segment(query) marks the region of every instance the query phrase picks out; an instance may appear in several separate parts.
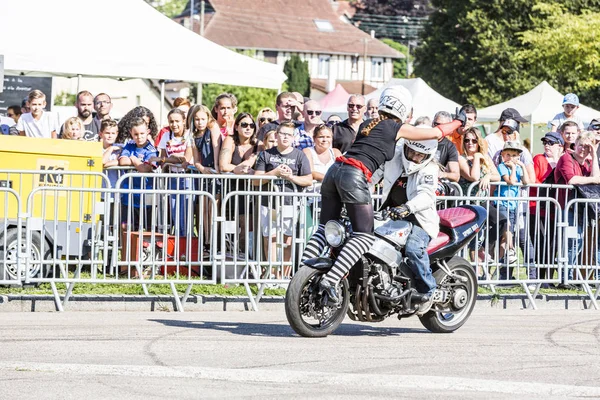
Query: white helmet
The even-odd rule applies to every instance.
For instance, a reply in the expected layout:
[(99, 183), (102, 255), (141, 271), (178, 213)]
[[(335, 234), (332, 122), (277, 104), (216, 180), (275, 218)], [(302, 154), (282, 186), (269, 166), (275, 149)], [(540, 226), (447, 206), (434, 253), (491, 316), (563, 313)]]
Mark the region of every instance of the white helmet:
[[(423, 168), (432, 161), (437, 150), (438, 141), (436, 139), (418, 140), (420, 141), (412, 140), (408, 140), (404, 139), (403, 158), (403, 164), (406, 175), (410, 175), (418, 171)], [(408, 159), (407, 154), (408, 147), (412, 150), (426, 155), (422, 162), (418, 163), (418, 164)]]
[(397, 85), (386, 88), (382, 93), (380, 97), (378, 109), (400, 119), (404, 123), (409, 117), (412, 107), (412, 96), (408, 89), (401, 85)]

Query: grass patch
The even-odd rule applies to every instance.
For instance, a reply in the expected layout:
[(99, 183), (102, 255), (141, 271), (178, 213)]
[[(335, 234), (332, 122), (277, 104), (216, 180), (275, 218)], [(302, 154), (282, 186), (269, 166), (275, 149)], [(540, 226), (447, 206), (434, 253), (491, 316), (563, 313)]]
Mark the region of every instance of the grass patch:
[[(145, 295), (141, 284), (135, 284), (93, 283), (76, 283), (72, 292), (74, 294), (97, 295)], [(200, 284), (200, 279), (198, 279), (199, 284), (193, 284), (190, 294), (197, 295), (247, 296), (246, 290), (243, 285)], [(52, 295), (51, 285), (47, 283), (43, 283), (38, 286), (10, 287), (4, 287), (0, 288), (0, 295), (16, 294), (27, 295)], [(169, 284), (147, 284), (148, 292), (152, 295), (173, 295)], [(264, 295), (271, 296), (282, 296), (286, 294), (284, 289), (265, 288)], [(61, 294), (66, 292), (66, 284), (62, 283), (55, 284)], [(182, 284), (175, 285), (179, 293), (184, 293), (188, 285)], [(251, 285), (251, 291), (255, 296), (258, 291), (258, 285)], [(81, 273), (81, 279), (90, 279), (90, 273)], [(72, 273), (68, 274), (72, 277)]]

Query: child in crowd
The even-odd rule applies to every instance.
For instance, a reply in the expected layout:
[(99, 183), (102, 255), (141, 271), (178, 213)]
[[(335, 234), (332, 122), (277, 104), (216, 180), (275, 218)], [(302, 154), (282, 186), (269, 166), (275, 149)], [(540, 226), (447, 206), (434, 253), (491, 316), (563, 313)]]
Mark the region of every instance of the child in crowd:
[[(150, 163), (153, 158), (158, 156), (158, 152), (149, 140), (150, 136), (149, 132), (148, 125), (144, 119), (140, 117), (136, 117), (129, 122), (131, 128), (130, 132), (132, 139), (123, 149), (119, 158), (119, 165), (124, 166), (133, 166), (138, 172), (147, 173), (152, 172), (154, 165)], [(152, 204), (141, 201), (142, 197), (138, 192), (134, 194), (123, 194), (121, 200), (121, 220), (124, 225), (130, 225), (132, 230), (136, 230), (146, 228), (153, 226), (151, 222)], [(153, 182), (152, 178), (145, 178), (133, 177), (123, 182), (122, 189), (153, 189)], [(140, 226), (140, 219), (142, 223)]]
[[(312, 185), (312, 176), (309, 160), (303, 152), (293, 147), (295, 124), (291, 121), (284, 121), (277, 128), (277, 146), (268, 150), (261, 152), (256, 162), (255, 171), (255, 176), (268, 175), (282, 178), (284, 182), (281, 188), (282, 191), (289, 192), (295, 191), (294, 185), (299, 190)], [(283, 261), (291, 262), (291, 240), (295, 230), (294, 219), (298, 217), (295, 211), (286, 216), (285, 210), (292, 206), (292, 197), (285, 197), (283, 201), (284, 206), (277, 208), (273, 202), (281, 201), (281, 198), (272, 200), (266, 197), (262, 199), (261, 212), (261, 219), (262, 233), (264, 240), (265, 254), (269, 254), (269, 259), (273, 261), (277, 260), (276, 247), (274, 241), (277, 231), (283, 231), (285, 245)], [(289, 277), (292, 267), (286, 267), (283, 272), (283, 277)], [(254, 182), (258, 184), (259, 180)]]
[(263, 140), (263, 144), (264, 150), (268, 150), (272, 148), (277, 146), (277, 135), (276, 130), (273, 129), (266, 132)]
[(212, 111), (212, 115), (219, 125), (221, 134), (223, 139), (228, 136), (233, 134), (235, 118), (235, 114), (237, 113), (237, 99), (234, 94), (224, 93), (216, 97)]
[[(102, 142), (104, 151), (103, 156), (103, 168), (106, 169), (110, 167), (115, 167), (119, 165), (119, 157), (123, 148), (123, 145), (115, 143), (118, 136), (118, 129), (117, 122), (113, 120), (102, 120), (99, 136)], [(114, 188), (119, 176), (118, 170), (111, 170), (105, 171), (110, 183), (111, 187)]]
[(550, 122), (549, 125), (550, 131), (557, 131), (560, 126), (567, 121), (573, 121), (577, 124), (580, 131), (584, 129), (583, 123), (580, 117), (575, 114), (579, 106), (579, 100), (577, 95), (573, 93), (569, 93), (564, 96), (563, 103), (562, 102), (563, 111), (555, 116)]
[[(519, 197), (519, 182), (525, 185), (532, 183), (524, 164), (520, 159), (523, 149), (520, 143), (515, 141), (506, 141), (501, 152), (501, 161), (498, 166), (498, 171), (501, 178), (507, 185), (499, 186), (496, 192), (497, 197)], [(518, 217), (519, 215), (519, 200), (500, 200), (498, 203), (498, 210), (508, 216), (508, 228), (502, 237), (502, 242), (500, 246), (503, 250), (505, 256), (500, 260), (500, 264), (513, 263), (517, 261), (517, 257), (514, 248), (514, 236), (519, 225)], [(500, 279), (507, 280), (507, 268), (501, 266)], [(533, 249), (530, 241), (527, 240), (530, 247), (528, 256), (533, 258)], [(530, 270), (530, 278), (535, 278), (535, 271), (532, 267)]]
[(44, 111), (46, 104), (46, 97), (44, 93), (39, 90), (34, 90), (29, 93), (28, 100), (30, 112), (23, 113), (16, 126), (19, 135), (24, 136), (38, 138), (48, 138), (57, 139), (57, 133), (60, 129), (58, 120), (55, 114)]
[[(188, 114), (187, 124), (189, 128), (193, 142), (192, 148), (194, 165), (197, 170), (202, 174), (215, 174), (219, 173), (219, 157), (221, 145), (221, 133), (218, 125), (207, 106), (201, 105), (196, 105), (191, 108)], [(196, 196), (194, 209), (195, 217), (195, 221), (202, 221), (203, 242), (205, 251), (209, 248), (211, 238), (212, 224), (212, 205), (210, 200), (204, 196)], [(221, 181), (208, 178), (194, 177), (194, 189), (200, 191), (204, 191), (212, 193), (219, 205), (221, 189)]]
[(73, 140), (83, 140), (83, 135), (85, 131), (84, 125), (82, 121), (77, 117), (71, 117), (67, 119), (63, 125), (62, 132), (62, 139)]
[[(167, 117), (169, 125), (169, 130), (162, 135), (161, 141), (158, 146), (160, 153), (160, 158), (156, 157), (149, 161), (158, 162), (164, 164), (163, 172), (180, 174), (185, 172), (187, 167), (192, 160), (192, 143), (185, 130), (186, 122), (186, 117), (185, 112), (175, 107), (169, 112)], [(189, 195), (174, 194), (170, 196), (170, 207), (171, 224), (177, 236), (186, 236), (187, 230), (187, 226), (186, 221), (191, 218), (187, 215)], [(183, 176), (176, 176), (168, 179), (167, 189), (174, 192), (185, 190), (189, 190), (191, 186), (190, 179)], [(176, 166), (172, 164), (179, 164), (182, 166)]]

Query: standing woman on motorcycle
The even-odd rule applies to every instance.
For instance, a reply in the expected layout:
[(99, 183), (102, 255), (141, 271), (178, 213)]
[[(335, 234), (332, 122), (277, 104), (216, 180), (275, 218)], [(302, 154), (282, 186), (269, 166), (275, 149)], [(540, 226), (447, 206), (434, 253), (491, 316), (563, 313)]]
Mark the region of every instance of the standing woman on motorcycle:
[(360, 258), (374, 243), (373, 229), (374, 221), (369, 184), (372, 175), (384, 162), (393, 159), (396, 141), (401, 138), (414, 140), (435, 139), (450, 135), (466, 123), (466, 117), (463, 112), (455, 121), (432, 128), (420, 129), (406, 123), (412, 108), (412, 97), (409, 91), (400, 85), (384, 89), (379, 102), (379, 117), (362, 123), (352, 147), (330, 167), (325, 176), (321, 187), (322, 203), (319, 227), (306, 246), (301, 261), (320, 256), (326, 246), (325, 225), (329, 220), (339, 219), (344, 203), (352, 225), (353, 235), (343, 248), (334, 264), (320, 282), (320, 290), (326, 293), (331, 302), (339, 302), (336, 287), (340, 281)]

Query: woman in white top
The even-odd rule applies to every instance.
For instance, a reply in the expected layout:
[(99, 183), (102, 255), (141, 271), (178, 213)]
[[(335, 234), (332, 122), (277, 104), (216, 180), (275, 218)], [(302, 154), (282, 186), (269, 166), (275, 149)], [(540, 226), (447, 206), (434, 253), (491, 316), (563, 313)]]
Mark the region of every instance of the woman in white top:
[(315, 128), (313, 135), (314, 147), (308, 147), (303, 150), (309, 160), (312, 173), (313, 180), (321, 182), (330, 166), (334, 163), (337, 157), (341, 156), (341, 153), (338, 149), (332, 148), (332, 142), (333, 134), (331, 128), (325, 124), (321, 124)]

